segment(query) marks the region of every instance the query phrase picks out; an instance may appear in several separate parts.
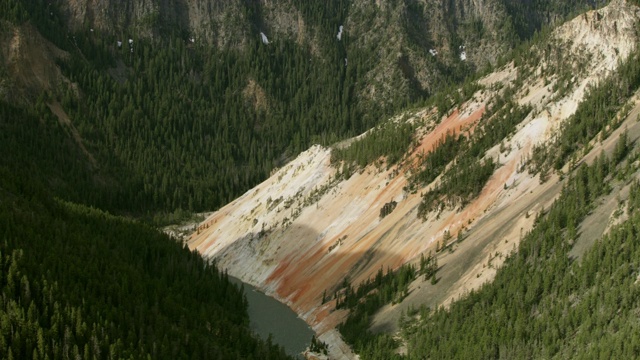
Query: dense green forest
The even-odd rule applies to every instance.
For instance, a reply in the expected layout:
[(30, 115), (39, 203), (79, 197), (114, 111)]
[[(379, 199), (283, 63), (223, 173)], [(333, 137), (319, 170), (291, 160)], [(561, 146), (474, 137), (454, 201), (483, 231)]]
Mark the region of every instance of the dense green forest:
[[(407, 122), (405, 118), (397, 122), (395, 121), (388, 121), (372, 129), (363, 137), (344, 147), (337, 147), (332, 150), (332, 155), (331, 162), (336, 166), (341, 166), (353, 170), (357, 168), (362, 169), (368, 165), (377, 162), (380, 164), (385, 163), (388, 167), (398, 162), (407, 152), (413, 141), (414, 133), (417, 125)], [(350, 170), (344, 176), (351, 176)]]
[[(113, 170), (124, 167), (144, 184), (143, 200), (115, 205), (121, 208), (144, 210), (178, 209), (200, 210), (218, 207), (268, 176), (269, 171), (314, 142), (331, 142), (338, 138), (353, 135), (373, 125), (377, 119), (366, 117), (352, 105), (351, 92), (358, 67), (345, 68), (338, 58), (331, 64), (316, 64), (308, 61), (310, 53), (288, 42), (267, 46), (256, 41), (245, 54), (190, 47), (182, 39), (174, 38), (161, 46), (136, 39), (133, 56), (128, 59), (129, 49), (123, 50), (122, 59), (131, 70), (126, 81), (119, 83), (106, 72), (86, 66), (79, 57), (68, 69), (68, 73), (94, 101), (78, 101), (72, 93), (65, 94), (62, 103), (76, 121), (79, 129), (95, 153)], [(317, 89), (320, 85), (332, 91)], [(324, 80), (309, 81), (309, 77)]]
[(4, 359), (124, 358), (214, 359), (229, 358), (277, 359), (287, 358), (282, 349), (254, 338), (248, 327), (247, 304), (242, 291), (232, 284), (224, 273), (167, 236), (137, 222), (110, 215), (105, 212), (53, 198), (42, 185), (3, 166), (0, 171), (0, 355)]

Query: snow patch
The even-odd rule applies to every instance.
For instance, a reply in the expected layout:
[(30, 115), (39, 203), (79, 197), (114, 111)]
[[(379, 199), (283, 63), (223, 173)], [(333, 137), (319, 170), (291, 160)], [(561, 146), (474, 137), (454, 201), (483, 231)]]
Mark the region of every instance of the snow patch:
[(438, 53), (436, 49), (430, 49), (429, 52), (432, 56), (436, 56)]
[(337, 39), (340, 41), (342, 36), (343, 30), (343, 25), (340, 25), (339, 27), (339, 31), (337, 35)]
[(267, 45), (269, 44), (269, 41), (266, 35), (262, 32), (260, 32), (261, 39), (264, 44)]

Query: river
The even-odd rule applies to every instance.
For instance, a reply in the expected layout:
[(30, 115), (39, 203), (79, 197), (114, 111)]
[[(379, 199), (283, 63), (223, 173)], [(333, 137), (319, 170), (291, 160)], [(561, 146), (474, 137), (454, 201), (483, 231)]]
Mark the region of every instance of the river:
[(283, 346), (287, 354), (303, 358), (301, 354), (309, 345), (314, 332), (303, 320), (298, 317), (296, 313), (287, 306), (273, 298), (264, 294), (249, 284), (241, 282), (239, 279), (229, 276), (230, 280), (237, 285), (243, 284), (248, 304), (248, 312), (250, 319), (250, 326), (252, 330), (262, 338), (266, 339), (271, 333), (273, 342)]

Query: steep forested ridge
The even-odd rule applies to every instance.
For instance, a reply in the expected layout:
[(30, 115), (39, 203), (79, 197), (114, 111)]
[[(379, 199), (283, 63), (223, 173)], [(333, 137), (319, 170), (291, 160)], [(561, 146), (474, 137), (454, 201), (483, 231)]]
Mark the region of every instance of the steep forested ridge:
[(255, 339), (248, 328), (247, 305), (242, 291), (228, 281), (227, 276), (197, 254), (189, 251), (173, 240), (149, 227), (93, 209), (52, 198), (40, 184), (2, 167), (0, 171), (0, 288), (0, 357), (7, 359), (39, 358), (60, 359), (71, 357), (92, 358), (211, 358), (287, 358), (282, 349)]
[[(510, 257), (493, 282), (453, 304), (450, 310), (438, 309), (434, 312), (423, 309), (420, 321), (410, 321), (404, 324), (404, 334), (409, 340), (409, 358), (465, 358), (478, 356), (484, 358), (632, 358), (637, 353), (638, 325), (634, 319), (638, 309), (637, 265), (638, 198), (640, 191), (637, 181), (632, 183), (628, 203), (629, 219), (613, 229), (590, 249), (582, 260), (572, 259), (568, 254), (578, 234), (577, 223), (595, 206), (594, 201), (611, 190), (609, 186), (602, 186), (603, 182), (612, 181), (611, 177), (622, 170), (616, 167), (616, 160), (600, 156), (591, 167), (581, 166), (567, 183), (561, 196), (553, 207), (545, 214), (539, 214), (537, 225)], [(634, 162), (638, 155), (637, 151), (627, 162)]]
[(244, 295), (214, 264), (209, 264), (198, 254), (189, 251), (172, 239), (145, 225), (54, 197), (52, 192), (72, 201), (107, 203), (123, 198), (125, 192), (112, 192), (99, 170), (95, 170), (62, 124), (52, 115), (38, 117), (37, 113), (48, 114), (42, 98), (35, 109), (25, 109), (0, 101), (0, 151), (5, 154), (0, 161), (0, 356), (6, 359), (121, 358), (211, 358), (287, 358), (282, 349), (254, 338), (249, 328)]
[[(102, 201), (91, 201), (88, 192), (84, 202), (121, 211), (145, 212), (176, 209), (201, 210), (214, 208), (229, 201), (242, 191), (266, 177), (271, 169), (314, 142), (330, 142), (337, 138), (353, 135), (373, 125), (380, 115), (373, 112), (365, 114), (355, 104), (353, 88), (360, 71), (357, 52), (351, 55), (352, 66), (346, 68), (343, 47), (331, 34), (324, 37), (332, 43), (324, 59), (312, 55), (310, 50), (285, 39), (268, 46), (253, 38), (246, 50), (220, 50), (201, 44), (195, 45), (177, 33), (170, 33), (164, 40), (154, 42), (144, 38), (120, 39), (109, 33), (69, 33), (60, 37), (66, 30), (47, 19), (41, 26), (42, 30), (53, 28), (55, 44), (71, 53), (71, 59), (60, 64), (64, 73), (77, 87), (63, 87), (47, 98), (45, 102), (60, 101), (101, 166), (101, 170), (115, 180), (121, 196)], [(32, 10), (36, 20), (46, 9), (17, 2), (14, 7)], [(22, 16), (10, 11), (4, 15), (14, 21), (23, 21)], [(247, 7), (247, 17), (255, 16), (253, 7)], [(37, 107), (47, 117), (46, 107)], [(115, 45), (124, 39), (122, 46)]]
[(127, 193), (111, 187), (109, 176), (94, 168), (70, 135), (68, 127), (60, 123), (40, 98), (35, 108), (27, 110), (0, 100), (0, 151), (5, 154), (0, 161), (0, 282), (0, 357), (7, 359), (40, 358), (177, 358), (287, 358), (282, 349), (255, 339), (249, 329), (244, 296), (218, 269), (170, 238), (145, 225), (54, 197), (52, 193), (72, 201), (108, 204), (121, 200)]
[[(399, 108), (426, 98), (446, 85), (460, 81), (487, 62), (483, 59), (460, 61), (458, 48), (473, 31), (466, 23), (455, 24), (440, 35), (430, 33), (429, 27), (439, 26), (441, 20), (428, 16), (428, 7), (411, 2), (381, 6), (350, 1), (310, 2), (298, 1), (267, 4), (249, 2), (221, 4), (217, 9), (180, 3), (171, 8), (128, 1), (117, 6), (108, 1), (86, 6), (74, 1), (53, 2), (9, 0), (2, 4), (2, 18), (14, 26), (33, 25), (47, 38), (70, 55), (57, 61), (66, 79), (45, 94), (32, 93), (28, 104), (40, 96), (44, 105), (59, 102), (97, 162), (100, 184), (85, 184), (84, 188), (101, 187), (109, 195), (82, 191), (82, 202), (121, 212), (143, 215), (179, 210), (198, 211), (216, 209), (265, 178), (271, 170), (314, 143), (328, 144), (363, 132)], [(492, 54), (503, 53), (518, 40), (507, 42), (493, 32), (508, 33), (510, 26), (489, 30), (497, 15), (507, 25), (515, 13), (502, 12), (484, 20), (487, 10), (482, 8), (475, 21), (483, 22), (488, 43), (503, 42)], [(216, 41), (187, 26), (208, 14)], [(550, 21), (581, 5), (576, 4), (551, 10), (542, 5), (535, 7), (535, 14), (554, 13)], [(466, 3), (439, 10), (453, 17), (469, 17)], [(524, 39), (549, 21), (539, 20), (518, 35)], [(428, 51), (430, 47), (455, 49), (434, 58)], [(46, 107), (38, 106), (36, 116), (49, 116)], [(406, 40), (388, 42), (387, 36), (395, 34)], [(442, 39), (442, 43), (418, 40), (425, 37)], [(262, 43), (260, 32), (269, 36), (269, 44)], [(502, 10), (507, 5), (497, 2), (494, 6)], [(338, 40), (338, 28), (347, 25)], [(16, 100), (8, 93), (7, 100)]]

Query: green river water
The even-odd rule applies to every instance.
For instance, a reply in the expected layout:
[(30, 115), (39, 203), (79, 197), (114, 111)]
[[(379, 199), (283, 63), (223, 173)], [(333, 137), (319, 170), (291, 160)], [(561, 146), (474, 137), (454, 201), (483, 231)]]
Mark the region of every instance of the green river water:
[(314, 332), (293, 310), (271, 297), (266, 295), (247, 283), (243, 283), (239, 279), (229, 276), (230, 280), (234, 283), (239, 285), (242, 284), (249, 304), (248, 311), (251, 329), (262, 338), (267, 339), (270, 333), (273, 342), (283, 346), (286, 352), (291, 355), (298, 355), (306, 349), (309, 345)]

